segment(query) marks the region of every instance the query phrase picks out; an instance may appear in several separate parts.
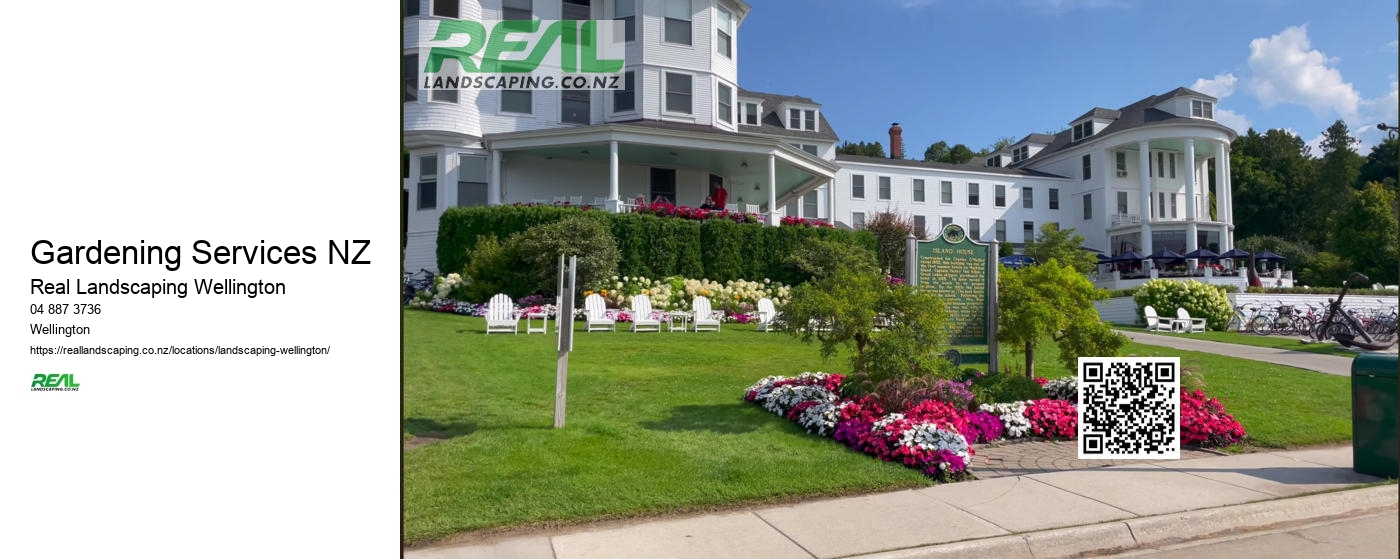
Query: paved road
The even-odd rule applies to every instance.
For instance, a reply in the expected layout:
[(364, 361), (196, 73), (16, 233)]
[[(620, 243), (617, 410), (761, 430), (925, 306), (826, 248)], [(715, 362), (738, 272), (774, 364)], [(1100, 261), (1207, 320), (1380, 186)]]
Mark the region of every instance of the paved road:
[(1349, 376), (1353, 359), (1346, 357), (1217, 342), (1173, 336), (1157, 335), (1131, 331), (1120, 331), (1135, 342), (1192, 351), (1230, 356), (1278, 364), (1340, 376)]
[(1326, 557), (1347, 558), (1389, 558), (1400, 557), (1400, 529), (1394, 509), (1382, 513), (1331, 522), (1222, 538), (1152, 550), (1139, 550), (1110, 557), (1139, 557), (1153, 559), (1182, 559), (1204, 557), (1228, 557), (1234, 559), (1269, 559), (1304, 558), (1310, 559)]

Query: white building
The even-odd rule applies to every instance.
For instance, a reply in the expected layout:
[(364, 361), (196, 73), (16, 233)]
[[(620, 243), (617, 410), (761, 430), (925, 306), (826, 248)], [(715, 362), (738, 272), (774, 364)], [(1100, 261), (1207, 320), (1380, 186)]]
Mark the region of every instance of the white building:
[[(620, 212), (639, 197), (649, 201), (662, 195), (680, 205), (698, 206), (719, 182), (739, 209), (760, 211), (773, 226), (784, 215), (819, 218), (857, 227), (872, 213), (891, 208), (930, 230), (956, 222), (985, 241), (996, 238), (1020, 245), (1046, 221), (1079, 230), (1090, 247), (1112, 256), (1131, 249), (1146, 255), (1157, 248), (1227, 250), (1233, 246), (1228, 177), (1228, 145), (1236, 134), (1213, 119), (1214, 98), (1183, 88), (1147, 98), (1117, 110), (1092, 109), (1057, 135), (1032, 134), (985, 160), (963, 165), (835, 155), (838, 136), (816, 101), (805, 97), (747, 91), (737, 84), (738, 31), (751, 7), (740, 0), (408, 0), (404, 17), (403, 140), (409, 156), (403, 186), (407, 209), (405, 269), (435, 269), (437, 226), (444, 209), (454, 206), (547, 202), (561, 196)], [(420, 21), (428, 18), (507, 19), (621, 19), (628, 28), (624, 91), (419, 91), (417, 76)]]

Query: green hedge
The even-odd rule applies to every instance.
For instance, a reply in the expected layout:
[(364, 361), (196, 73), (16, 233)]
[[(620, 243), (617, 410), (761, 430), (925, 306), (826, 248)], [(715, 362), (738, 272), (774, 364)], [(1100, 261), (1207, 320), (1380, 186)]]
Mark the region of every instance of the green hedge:
[(660, 278), (675, 275), (691, 278), (706, 278), (720, 282), (738, 279), (760, 280), (766, 278), (793, 285), (808, 279), (799, 271), (785, 265), (784, 261), (804, 239), (815, 237), (844, 241), (874, 251), (876, 242), (868, 231), (842, 231), (833, 229), (790, 226), (772, 227), (715, 219), (704, 222), (639, 214), (613, 214), (601, 211), (545, 206), (496, 206), (492, 207), (457, 207), (448, 209), (441, 218), (437, 246), (438, 269), (444, 273), (463, 270), (468, 260), (468, 251), (482, 235), (493, 234), (503, 241), (513, 234), (574, 215), (603, 220), (616, 240), (620, 255), (617, 271), (619, 275)]

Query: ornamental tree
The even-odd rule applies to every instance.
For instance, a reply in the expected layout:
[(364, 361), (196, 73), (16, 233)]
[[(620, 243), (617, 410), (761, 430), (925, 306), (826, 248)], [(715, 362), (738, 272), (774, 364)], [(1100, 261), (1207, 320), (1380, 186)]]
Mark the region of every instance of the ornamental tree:
[(1024, 253), (1038, 262), (1045, 263), (1053, 259), (1083, 274), (1088, 274), (1094, 271), (1098, 263), (1094, 254), (1083, 249), (1084, 237), (1076, 233), (1074, 228), (1061, 229), (1053, 221), (1041, 224), (1040, 231), (1033, 242), (1026, 243)]
[(999, 309), (998, 339), (1025, 357), (1025, 374), (1034, 378), (1034, 352), (1036, 344), (1048, 337), (1059, 344), (1062, 362), (1072, 369), (1079, 356), (1115, 356), (1127, 340), (1101, 322), (1092, 303), (1105, 296), (1104, 292), (1094, 287), (1087, 277), (1057, 260), (1013, 271), (1004, 267), (1000, 270), (998, 287)]

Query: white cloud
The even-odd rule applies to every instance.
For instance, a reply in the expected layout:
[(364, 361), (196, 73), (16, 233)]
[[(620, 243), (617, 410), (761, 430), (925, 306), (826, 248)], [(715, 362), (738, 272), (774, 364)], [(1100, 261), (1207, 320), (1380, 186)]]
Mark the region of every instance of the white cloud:
[(1305, 26), (1292, 26), (1269, 38), (1259, 38), (1251, 41), (1248, 64), (1253, 73), (1247, 86), (1265, 109), (1284, 103), (1298, 104), (1308, 108), (1321, 118), (1334, 114), (1344, 119), (1357, 118), (1361, 97), (1350, 83), (1344, 82), (1340, 72), (1331, 66), (1336, 60), (1311, 47)]
[(1218, 106), (1214, 114), (1215, 120), (1243, 135), (1253, 125), (1252, 121), (1242, 114), (1226, 109), (1219, 109)]
[(1320, 157), (1324, 154), (1321, 144), (1325, 137), (1325, 133), (1320, 133), (1311, 140), (1305, 143), (1310, 149), (1310, 155), (1314, 157)]
[(1237, 79), (1231, 72), (1224, 74), (1218, 74), (1213, 78), (1208, 80), (1203, 78), (1198, 78), (1193, 84), (1190, 89), (1209, 95), (1218, 99), (1223, 99), (1233, 94), (1235, 90)]
[(1390, 42), (1385, 45), (1383, 50), (1391, 52), (1395, 52), (1400, 49), (1400, 39), (1390, 41)]

